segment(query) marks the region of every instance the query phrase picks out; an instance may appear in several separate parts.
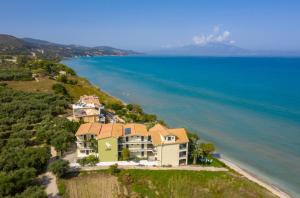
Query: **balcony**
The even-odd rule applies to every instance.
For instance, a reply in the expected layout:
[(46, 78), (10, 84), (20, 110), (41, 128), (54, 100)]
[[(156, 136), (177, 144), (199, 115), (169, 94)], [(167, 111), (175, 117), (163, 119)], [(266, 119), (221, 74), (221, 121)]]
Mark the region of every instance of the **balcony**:
[(179, 153), (179, 158), (186, 158), (187, 156), (187, 152), (185, 151)]
[(186, 150), (187, 148), (187, 144), (180, 144), (179, 147), (180, 150)]

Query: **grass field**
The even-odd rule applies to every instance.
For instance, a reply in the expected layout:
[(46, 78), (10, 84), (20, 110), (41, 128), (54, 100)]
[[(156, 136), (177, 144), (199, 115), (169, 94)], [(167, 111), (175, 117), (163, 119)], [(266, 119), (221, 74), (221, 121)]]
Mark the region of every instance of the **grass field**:
[(262, 197), (266, 198), (275, 196), (263, 188), (232, 171), (226, 172), (191, 171), (167, 170), (123, 170), (118, 174), (119, 180), (116, 176), (112, 176), (105, 172), (91, 172), (88, 174), (81, 174), (80, 176), (65, 180), (64, 181), (66, 190), (65, 197), (75, 198), (98, 197), (123, 197), (172, 198), (188, 198), (211, 197), (228, 197), (233, 198), (238, 197), (253, 198)]
[(7, 82), (7, 86), (14, 89), (19, 90), (31, 92), (43, 92), (52, 93), (52, 85), (56, 83), (56, 81), (54, 80), (52, 80), (47, 77), (42, 77), (44, 78), (39, 78), (39, 81), (31, 80), (33, 81), (5, 81), (6, 84)]
[[(83, 95), (96, 95), (99, 97), (100, 101), (106, 103), (106, 104), (120, 102), (120, 101), (113, 97), (100, 90), (100, 89), (90, 84), (86, 79), (79, 77), (75, 76), (77, 77), (70, 77), (70, 79), (76, 80), (78, 83), (74, 85), (68, 84), (64, 84), (67, 90), (69, 95), (76, 101)], [(9, 87), (18, 90), (26, 91), (31, 92), (42, 92), (53, 93), (52, 88), (53, 84), (58, 83), (57, 81), (50, 79), (47, 77), (38, 77), (39, 81), (31, 80), (33, 81), (3, 81), (8, 84), (6, 85)]]
[(73, 178), (74, 179), (63, 180), (65, 189), (65, 193), (63, 197), (78, 198), (107, 198), (120, 197), (123, 193), (124, 195), (124, 189), (119, 185), (118, 178), (114, 176), (108, 175), (110, 174), (96, 173), (98, 174), (92, 173), (94, 174), (87, 174)]

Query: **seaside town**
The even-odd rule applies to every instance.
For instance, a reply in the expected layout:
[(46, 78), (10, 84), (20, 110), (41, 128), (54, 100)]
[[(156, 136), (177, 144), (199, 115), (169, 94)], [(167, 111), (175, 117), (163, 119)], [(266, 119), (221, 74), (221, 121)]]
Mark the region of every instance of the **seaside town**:
[(213, 198), (300, 198), (300, 44), (299, 35), (300, 1), (227, 1), (221, 2), (188, 0), (184, 1), (88, 1), (10, 1), (1, 1), (0, 22), (1, 26), (0, 39), (0, 198)]

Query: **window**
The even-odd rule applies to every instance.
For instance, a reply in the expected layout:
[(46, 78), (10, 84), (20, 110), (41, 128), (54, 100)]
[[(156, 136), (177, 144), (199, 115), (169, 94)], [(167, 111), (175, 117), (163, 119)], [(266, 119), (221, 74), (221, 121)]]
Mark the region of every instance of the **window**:
[(171, 135), (170, 137), (169, 135), (167, 138), (168, 141), (171, 141), (172, 139)]
[(86, 141), (84, 144), (84, 148), (88, 147), (87, 146)]
[(91, 135), (92, 140), (94, 137), (94, 135)]
[(148, 136), (148, 141), (151, 141), (151, 136)]
[(131, 128), (125, 128), (125, 135), (130, 135), (131, 133)]
[(87, 137), (85, 136), (87, 135), (84, 135), (84, 139), (85, 141)]
[(142, 143), (141, 148), (144, 149), (144, 144), (143, 145)]
[(128, 142), (129, 138), (127, 136), (126, 138), (126, 142)]
[(144, 136), (141, 136), (141, 141), (144, 141)]
[(143, 157), (144, 156), (144, 152), (141, 152), (141, 156)]

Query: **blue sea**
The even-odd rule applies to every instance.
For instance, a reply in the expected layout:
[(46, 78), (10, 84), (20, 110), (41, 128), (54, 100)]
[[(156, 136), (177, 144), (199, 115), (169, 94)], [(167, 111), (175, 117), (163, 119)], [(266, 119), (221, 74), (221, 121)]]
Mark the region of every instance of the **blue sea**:
[(279, 187), (295, 197), (300, 197), (300, 58), (227, 57), (182, 57), (130, 56), (116, 57), (109, 56), (105, 57), (83, 57), (64, 60), (63, 62), (73, 68), (78, 74), (87, 78), (94, 84), (110, 94), (119, 98), (128, 103), (136, 103), (141, 105), (146, 112), (157, 114), (159, 118), (164, 120), (172, 127), (185, 127), (191, 131), (199, 134), (202, 139), (214, 142), (219, 152), (224, 156), (239, 164), (243, 168), (264, 180)]

